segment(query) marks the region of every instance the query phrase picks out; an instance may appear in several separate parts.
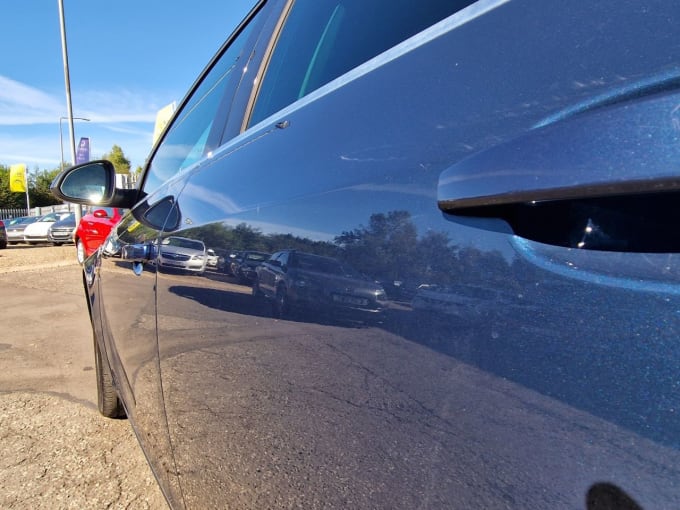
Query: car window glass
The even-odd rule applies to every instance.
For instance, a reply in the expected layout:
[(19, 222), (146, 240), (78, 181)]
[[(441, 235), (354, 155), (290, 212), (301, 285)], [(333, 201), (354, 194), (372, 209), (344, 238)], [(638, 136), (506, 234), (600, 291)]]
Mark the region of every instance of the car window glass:
[(256, 123), (375, 56), (472, 3), (468, 0), (430, 0), (426, 2), (411, 0), (384, 0), (373, 2), (362, 0), (324, 0), (320, 1), (297, 1), (292, 7), (268, 65), (250, 120), (249, 125)]
[(154, 155), (148, 167), (144, 188), (147, 193), (154, 191), (164, 182), (203, 157), (214, 148), (207, 142), (219, 108), (229, 87), (230, 78), (235, 69), (239, 68), (239, 62), (244, 58), (243, 51), (254, 24), (252, 19), (240, 32), (216, 62), (177, 115)]

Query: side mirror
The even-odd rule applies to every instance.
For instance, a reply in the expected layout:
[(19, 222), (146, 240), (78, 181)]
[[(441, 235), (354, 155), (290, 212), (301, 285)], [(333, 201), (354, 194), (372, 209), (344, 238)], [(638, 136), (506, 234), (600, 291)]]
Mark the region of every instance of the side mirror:
[(136, 203), (137, 190), (116, 189), (115, 169), (112, 163), (106, 160), (98, 160), (67, 168), (56, 177), (50, 187), (52, 194), (58, 198), (67, 202), (85, 205), (114, 206), (130, 208)]
[(98, 209), (93, 212), (93, 216), (97, 218), (108, 218), (108, 215), (106, 211), (102, 209)]

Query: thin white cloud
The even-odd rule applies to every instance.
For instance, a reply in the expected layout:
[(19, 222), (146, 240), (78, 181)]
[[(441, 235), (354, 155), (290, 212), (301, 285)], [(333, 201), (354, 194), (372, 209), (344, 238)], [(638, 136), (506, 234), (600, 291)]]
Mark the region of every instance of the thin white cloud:
[(235, 214), (244, 210), (244, 209), (230, 198), (218, 191), (208, 189), (202, 186), (198, 186), (192, 183), (188, 183), (183, 192), (185, 196), (207, 202), (221, 211), (226, 214)]
[(0, 164), (7, 165), (17, 163), (25, 163), (32, 172), (37, 167), (44, 169), (51, 169), (58, 167), (60, 150), (58, 136), (46, 137), (41, 135), (26, 137), (17, 137), (0, 133)]
[(49, 118), (51, 123), (55, 118), (59, 116), (63, 105), (53, 97), (37, 89), (0, 75), (0, 125), (19, 125), (39, 123)]
[[(169, 100), (160, 98), (152, 94), (139, 93), (128, 90), (102, 91), (79, 91), (73, 90), (72, 96), (74, 116), (84, 117), (98, 123), (154, 122), (156, 113)], [(65, 99), (47, 93), (31, 86), (0, 75), (0, 126), (12, 126), (40, 124), (52, 124), (66, 113)]]

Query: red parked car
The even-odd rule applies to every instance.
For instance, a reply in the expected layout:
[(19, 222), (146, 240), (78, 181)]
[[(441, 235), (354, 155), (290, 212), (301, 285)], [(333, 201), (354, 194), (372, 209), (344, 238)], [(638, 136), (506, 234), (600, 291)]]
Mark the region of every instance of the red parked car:
[(78, 262), (82, 264), (86, 257), (92, 254), (104, 241), (108, 235), (112, 227), (118, 223), (124, 213), (124, 209), (109, 207), (101, 207), (93, 210), (90, 213), (83, 215), (74, 235), (74, 242), (76, 246)]

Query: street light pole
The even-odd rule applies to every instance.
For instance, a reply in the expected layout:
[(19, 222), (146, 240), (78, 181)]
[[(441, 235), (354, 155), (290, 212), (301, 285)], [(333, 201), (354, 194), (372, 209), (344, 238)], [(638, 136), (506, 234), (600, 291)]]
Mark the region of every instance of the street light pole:
[[(60, 171), (63, 171), (64, 167), (64, 157), (63, 142), (62, 125), (62, 121), (70, 117), (60, 117), (59, 121), (60, 139), (61, 158), (60, 165)], [(88, 122), (91, 120), (87, 118), (77, 117), (71, 117), (72, 120), (79, 120)], [(75, 164), (75, 156), (72, 157), (74, 158), (70, 164)]]
[[(71, 152), (71, 161), (75, 163), (76, 159), (76, 154), (74, 133), (73, 116), (71, 97), (70, 81), (67, 46), (65, 20), (64, 13), (63, 0), (58, 0), (59, 11), (62, 52), (67, 106), (67, 110), (69, 125)], [(82, 216), (82, 210), (80, 205), (75, 206), (75, 216), (76, 226), (78, 225)], [(63, 165), (63, 145), (62, 147), (62, 167)], [(60, 119), (60, 137), (61, 135), (61, 117)]]

